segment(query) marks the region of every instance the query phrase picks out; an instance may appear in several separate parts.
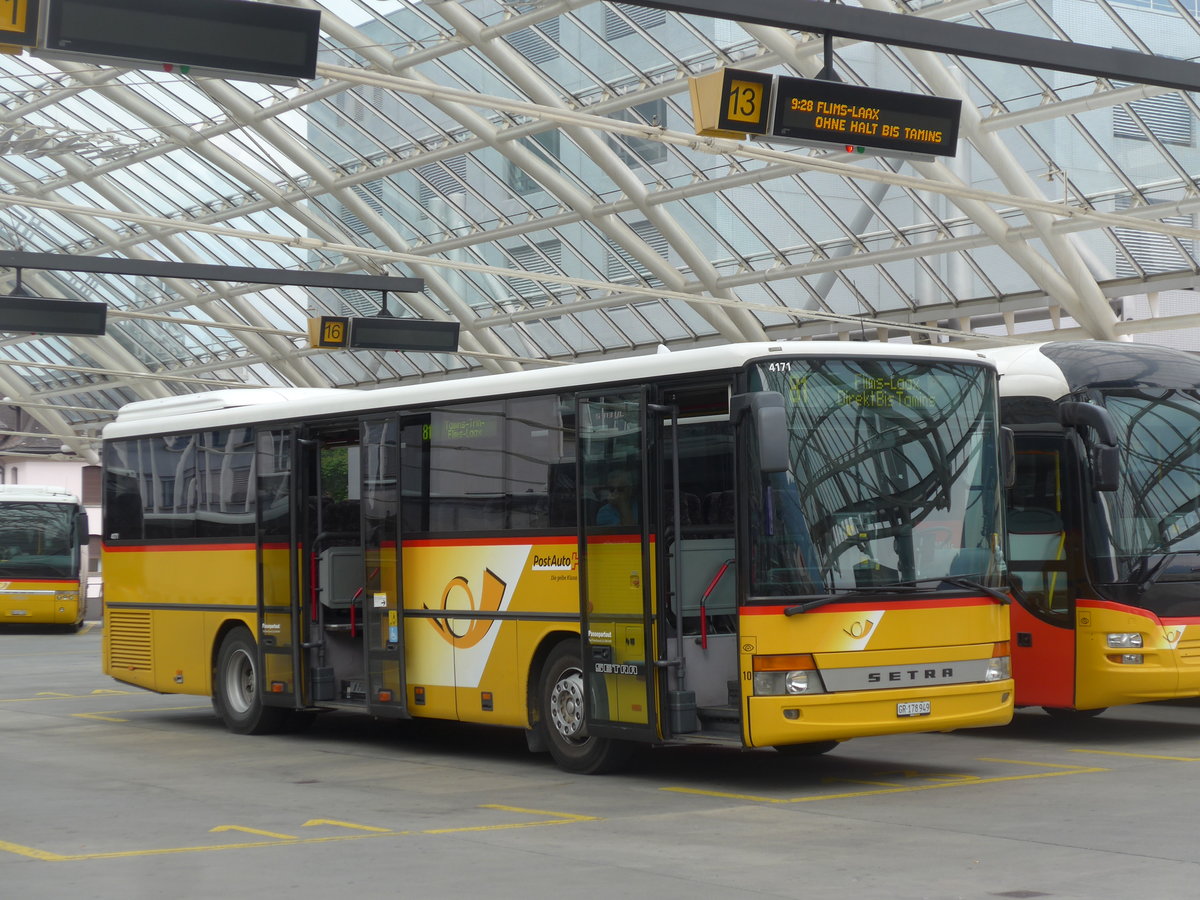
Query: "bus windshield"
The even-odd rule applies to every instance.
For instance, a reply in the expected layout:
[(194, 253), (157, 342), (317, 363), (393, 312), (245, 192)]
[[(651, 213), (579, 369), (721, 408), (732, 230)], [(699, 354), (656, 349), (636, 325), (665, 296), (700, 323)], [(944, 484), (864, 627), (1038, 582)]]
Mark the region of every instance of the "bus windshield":
[(940, 579), (957, 576), (999, 588), (1005, 583), (999, 534), (1000, 484), (996, 443), (994, 378), (984, 366), (879, 359), (799, 359), (763, 364), (757, 371), (758, 387), (783, 394), (790, 434), (791, 471), (763, 476), (749, 499), (752, 560), (751, 597), (801, 597), (837, 592), (882, 590), (901, 585), (936, 591)]
[(74, 577), (77, 573), (79, 548), (75, 531), (76, 511), (72, 505), (63, 503), (5, 502), (0, 520), (0, 578), (19, 578)]
[(1137, 389), (1105, 390), (1104, 400), (1117, 428), (1121, 447), (1121, 476), (1117, 491), (1093, 493), (1100, 514), (1088, 517), (1095, 525), (1089, 537), (1092, 562), (1098, 581), (1136, 583), (1144, 589), (1153, 584), (1200, 580), (1197, 557), (1200, 553), (1200, 391), (1143, 387)]

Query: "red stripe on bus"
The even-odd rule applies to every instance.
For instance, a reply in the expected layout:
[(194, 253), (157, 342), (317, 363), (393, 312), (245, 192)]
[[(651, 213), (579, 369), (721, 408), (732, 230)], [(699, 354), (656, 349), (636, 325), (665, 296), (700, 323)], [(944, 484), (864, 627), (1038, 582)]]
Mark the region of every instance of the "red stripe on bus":
[[(235, 551), (256, 550), (256, 543), (190, 544), (127, 545), (104, 546), (104, 552), (109, 553), (166, 552), (178, 552), (213, 551), (224, 550)], [(289, 545), (285, 543), (264, 544), (263, 548), (268, 550), (287, 549)]]
[(1136, 615), (1153, 620), (1165, 625), (1179, 625), (1200, 624), (1200, 616), (1182, 616), (1162, 617), (1144, 608), (1097, 599), (1077, 600), (1077, 608), (1094, 609), (1100, 609)]
[(535, 544), (540, 545), (555, 544), (574, 545), (578, 542), (575, 536), (566, 536), (562, 537), (499, 537), (411, 539), (402, 541), (405, 548), (422, 547), (484, 546), (508, 545), (522, 545)]
[[(900, 599), (884, 600), (874, 603), (861, 602), (847, 603), (834, 603), (807, 611), (803, 615), (816, 615), (833, 613), (873, 611), (881, 608), (890, 609), (939, 609), (984, 606), (994, 605), (996, 601), (989, 598), (955, 598), (951, 599), (909, 600)], [(779, 615), (795, 604), (789, 604), (766, 606), (744, 606), (739, 609), (740, 615)]]

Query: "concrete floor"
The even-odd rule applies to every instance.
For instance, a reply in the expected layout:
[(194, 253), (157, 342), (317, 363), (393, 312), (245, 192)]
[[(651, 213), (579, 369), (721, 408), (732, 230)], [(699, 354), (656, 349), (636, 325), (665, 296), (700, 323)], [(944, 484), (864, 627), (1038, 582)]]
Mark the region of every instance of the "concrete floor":
[(817, 759), (713, 749), (647, 751), (624, 774), (590, 777), (564, 774), (545, 756), (529, 755), (520, 734), (476, 728), (387, 724), (341, 714), (324, 716), (305, 734), (248, 738), (223, 731), (205, 698), (152, 695), (100, 675), (100, 626), (77, 635), (0, 629), (0, 896), (8, 900), (116, 898), (489, 898), (821, 898), (1195, 898), (1200, 890), (1200, 850), (1189, 778), (1200, 759), (1200, 705), (1127, 706), (1081, 724), (1065, 725), (1037, 711), (1022, 711), (1008, 728), (854, 740)]

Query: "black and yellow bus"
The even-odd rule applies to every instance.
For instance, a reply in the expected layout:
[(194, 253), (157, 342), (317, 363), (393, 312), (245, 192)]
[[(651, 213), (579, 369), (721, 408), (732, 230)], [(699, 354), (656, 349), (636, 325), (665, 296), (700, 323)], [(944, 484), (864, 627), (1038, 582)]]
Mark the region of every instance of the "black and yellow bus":
[(1015, 433), (1016, 477), (1008, 499), (1008, 561), (1019, 588), (1012, 608), (1013, 664), (1018, 706), (1040, 706), (1061, 717), (1093, 715), (1119, 704), (1200, 696), (1200, 360), (1192, 354), (1155, 345), (1074, 340), (987, 351), (1000, 365), (1002, 419)]
[(913, 346), (809, 342), (733, 345), (379, 390), (230, 390), (130, 404), (104, 432), (105, 672), (122, 681), (160, 692), (209, 695), (228, 728), (249, 734), (291, 727), (321, 709), (356, 710), (378, 717), (436, 718), (525, 729), (531, 749), (548, 750), (565, 769), (596, 773), (619, 765), (635, 745), (699, 741), (815, 753), (858, 736), (1003, 724), (1013, 713), (1002, 537), (1002, 475), (994, 365), (974, 353)]

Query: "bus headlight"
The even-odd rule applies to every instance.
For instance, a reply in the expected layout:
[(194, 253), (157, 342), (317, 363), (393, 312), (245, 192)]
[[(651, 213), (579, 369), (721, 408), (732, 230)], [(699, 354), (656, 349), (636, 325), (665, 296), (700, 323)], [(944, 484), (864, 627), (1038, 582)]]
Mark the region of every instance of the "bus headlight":
[(803, 694), (824, 693), (825, 690), (813, 658), (810, 654), (784, 654), (786, 655), (756, 656), (752, 660), (754, 695), (759, 696), (799, 695)]
[(1131, 632), (1120, 632), (1116, 633), (1108, 633), (1106, 636), (1107, 647), (1114, 649), (1137, 649), (1143, 647), (1143, 639), (1141, 633)]
[(989, 658), (984, 679), (985, 682), (994, 682), (1007, 679), (1011, 677), (1010, 657), (1006, 656)]

